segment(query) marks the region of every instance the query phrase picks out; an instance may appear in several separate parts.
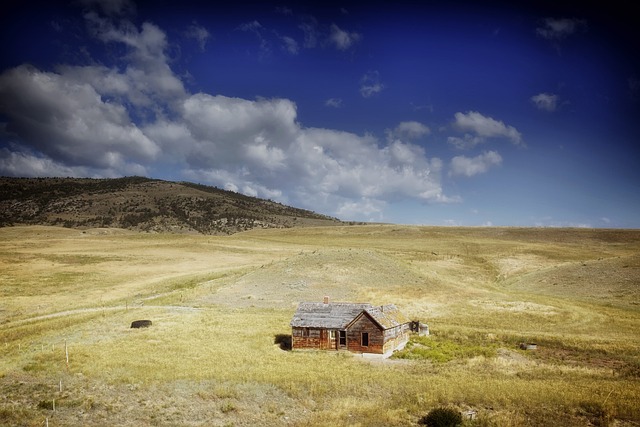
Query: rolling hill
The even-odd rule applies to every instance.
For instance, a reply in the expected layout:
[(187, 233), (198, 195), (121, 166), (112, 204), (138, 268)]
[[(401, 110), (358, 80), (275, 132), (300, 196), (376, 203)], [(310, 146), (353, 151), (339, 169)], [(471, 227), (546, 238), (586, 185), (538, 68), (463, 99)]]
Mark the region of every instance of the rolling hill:
[(1, 177), (0, 182), (0, 226), (19, 225), (51, 225), (72, 228), (94, 228), (98, 227), (121, 228), (139, 231), (212, 234), (230, 234), (256, 228), (284, 228), (341, 224), (340, 220), (310, 211), (291, 207), (272, 201), (247, 196), (213, 187), (185, 182), (173, 182), (141, 177), (130, 177), (110, 179), (72, 178), (13, 178)]

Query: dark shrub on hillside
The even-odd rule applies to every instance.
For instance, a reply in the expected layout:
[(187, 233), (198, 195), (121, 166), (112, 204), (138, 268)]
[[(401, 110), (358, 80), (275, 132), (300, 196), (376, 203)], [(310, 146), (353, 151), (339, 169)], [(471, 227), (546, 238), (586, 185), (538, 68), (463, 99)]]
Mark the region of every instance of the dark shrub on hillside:
[(462, 425), (462, 416), (459, 411), (451, 408), (444, 408), (436, 408), (432, 410), (425, 416), (419, 420), (419, 424), (431, 427), (456, 427)]

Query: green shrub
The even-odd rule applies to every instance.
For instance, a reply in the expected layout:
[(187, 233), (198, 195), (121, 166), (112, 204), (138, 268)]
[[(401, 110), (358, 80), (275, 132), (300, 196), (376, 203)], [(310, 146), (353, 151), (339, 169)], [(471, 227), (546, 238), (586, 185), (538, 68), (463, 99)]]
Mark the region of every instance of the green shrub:
[(419, 424), (428, 426), (429, 427), (455, 427), (462, 424), (462, 416), (459, 411), (451, 408), (446, 408), (440, 407), (432, 410), (425, 416), (420, 419)]
[(437, 363), (444, 363), (458, 359), (466, 359), (479, 356), (483, 356), (488, 358), (495, 357), (497, 345), (495, 343), (481, 342), (475, 342), (471, 340), (460, 339), (460, 342), (444, 337), (440, 337), (436, 335), (424, 337), (413, 337), (404, 350), (394, 353), (393, 358), (406, 359), (430, 360)]

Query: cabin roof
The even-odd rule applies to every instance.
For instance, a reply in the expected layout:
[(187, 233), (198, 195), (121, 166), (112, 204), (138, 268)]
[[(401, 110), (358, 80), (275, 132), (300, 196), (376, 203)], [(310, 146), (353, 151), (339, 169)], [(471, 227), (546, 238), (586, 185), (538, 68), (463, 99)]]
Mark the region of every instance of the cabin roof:
[(290, 324), (293, 327), (307, 327), (329, 329), (344, 329), (363, 312), (368, 313), (371, 318), (383, 329), (388, 329), (411, 321), (399, 311), (394, 305), (374, 306), (368, 303), (354, 303), (334, 302), (330, 303), (314, 302), (300, 302), (296, 311)]
[(405, 316), (394, 304), (388, 304), (390, 305), (379, 306), (375, 306), (371, 308), (367, 308), (366, 311), (383, 329), (389, 329), (410, 322), (410, 319)]

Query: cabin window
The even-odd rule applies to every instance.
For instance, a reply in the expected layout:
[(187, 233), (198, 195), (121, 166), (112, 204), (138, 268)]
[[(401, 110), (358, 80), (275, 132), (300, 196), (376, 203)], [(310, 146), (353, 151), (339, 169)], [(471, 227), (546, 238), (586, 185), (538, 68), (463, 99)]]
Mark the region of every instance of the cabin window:
[(309, 335), (309, 328), (303, 328), (303, 337), (308, 337)]
[(369, 334), (368, 332), (364, 332), (362, 333), (361, 342), (363, 347), (368, 347), (369, 345)]
[(346, 346), (346, 331), (342, 330), (340, 331), (339, 332), (339, 345), (342, 346)]
[(331, 340), (335, 340), (336, 336), (335, 330), (330, 330), (329, 332), (329, 336)]

